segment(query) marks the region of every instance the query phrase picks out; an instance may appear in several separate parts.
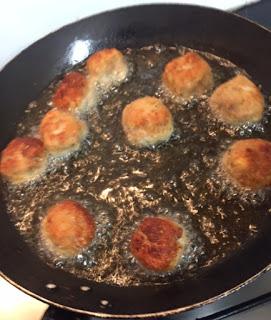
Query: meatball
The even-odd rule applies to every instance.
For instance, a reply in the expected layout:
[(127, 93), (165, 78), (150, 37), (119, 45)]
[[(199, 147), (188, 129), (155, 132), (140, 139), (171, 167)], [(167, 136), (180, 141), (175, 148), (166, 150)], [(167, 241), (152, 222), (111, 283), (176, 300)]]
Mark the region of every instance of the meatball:
[(40, 134), (45, 146), (50, 153), (58, 153), (60, 154), (66, 152), (77, 150), (80, 146), (81, 141), (84, 139), (87, 133), (87, 128), (84, 122), (78, 119), (70, 113), (64, 111), (53, 109), (46, 114), (42, 120), (40, 126)]
[(132, 102), (125, 107), (122, 114), (122, 126), (125, 133), (129, 142), (133, 145), (140, 147), (148, 146), (152, 145), (156, 145), (161, 142), (166, 141), (169, 139), (173, 131), (173, 121), (172, 116), (168, 108), (158, 99), (154, 97), (145, 96), (147, 97), (140, 98)]
[(97, 102), (97, 95), (95, 86), (93, 81), (92, 81), (86, 76), (78, 72), (71, 72), (66, 74), (63, 79), (59, 84), (52, 98), (52, 102), (55, 107), (63, 110), (72, 112), (77, 111), (87, 111), (95, 106)]
[(44, 147), (43, 142), (36, 138), (28, 137), (19, 137), (12, 140), (8, 145), (2, 152), (0, 164), (0, 168), (1, 174), (7, 178), (10, 182), (15, 183), (19, 183), (28, 181), (34, 179), (38, 176), (44, 171), (46, 167), (47, 159), (46, 151)]
[(59, 255), (66, 257), (70, 257), (75, 256), (90, 245), (95, 235), (95, 221), (91, 214), (82, 206), (78, 202), (70, 200), (65, 200), (57, 203), (48, 209), (47, 213), (41, 224), (41, 231), (42, 239), (49, 250)]
[(98, 84), (103, 88), (107, 89), (124, 81), (127, 76), (128, 72), (128, 64), (122, 53), (118, 50), (114, 48), (108, 48), (97, 52), (92, 55), (88, 58), (86, 66), (89, 76), (93, 79), (95, 79)]
[(188, 99), (192, 97), (192, 96), (196, 97), (202, 95), (206, 91), (210, 90), (213, 86), (213, 78), (212, 71), (208, 63), (201, 57), (197, 53), (189, 52), (184, 55), (176, 58), (170, 61), (165, 67), (162, 77), (162, 81), (164, 85), (171, 93), (177, 97), (180, 97), (184, 99)]
[(153, 271), (160, 272), (170, 271), (175, 268), (179, 261), (183, 248), (182, 244), (183, 230), (177, 223), (165, 217), (146, 217), (134, 232), (131, 239), (130, 248), (132, 255), (146, 268)]
[(257, 86), (246, 77), (242, 75), (238, 75), (233, 78), (225, 83), (219, 86), (214, 92), (210, 98), (209, 101), (210, 110), (218, 119), (227, 124), (236, 125), (241, 125), (247, 122), (256, 122), (260, 121), (263, 115), (264, 107), (264, 99)]
[(222, 168), (229, 178), (236, 184), (242, 187), (254, 190), (266, 187), (271, 186), (271, 142), (260, 139), (245, 139), (233, 143), (224, 154), (222, 158)]

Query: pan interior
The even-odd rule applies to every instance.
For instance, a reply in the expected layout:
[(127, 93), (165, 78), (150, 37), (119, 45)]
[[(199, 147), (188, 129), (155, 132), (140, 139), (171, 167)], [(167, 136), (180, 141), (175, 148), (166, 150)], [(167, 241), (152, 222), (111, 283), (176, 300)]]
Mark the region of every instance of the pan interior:
[[(84, 117), (88, 125), (90, 132), (80, 151), (61, 159), (51, 158), (48, 171), (35, 183), (15, 187), (3, 182), (6, 205), (14, 223), (34, 252), (39, 254), (45, 262), (54, 267), (63, 269), (79, 277), (104, 283), (125, 286), (135, 285), (164, 284), (190, 277), (213, 265), (226, 259), (246, 245), (262, 229), (266, 217), (270, 216), (269, 191), (255, 193), (248, 191), (241, 191), (231, 185), (221, 174), (219, 168), (219, 159), (224, 150), (236, 139), (256, 137), (268, 139), (271, 133), (270, 124), (270, 108), (267, 95), (265, 115), (261, 123), (234, 128), (222, 124), (214, 119), (208, 109), (208, 94), (186, 103), (176, 101), (163, 90), (160, 79), (165, 64), (171, 59), (190, 50), (180, 45), (170, 46), (156, 44), (138, 49), (127, 49), (123, 51), (130, 64), (131, 72), (126, 82), (109, 92), (103, 94), (103, 100), (94, 112)], [(94, 214), (98, 226), (96, 239), (90, 247), (74, 259), (68, 260), (52, 255), (46, 251), (40, 238), (39, 227), (47, 207), (59, 200), (68, 198), (78, 200)], [(147, 215), (165, 215), (174, 219), (186, 229), (187, 242), (181, 261), (173, 273), (158, 274), (148, 272), (138, 265), (129, 252), (129, 240), (132, 232), (139, 222)], [(172, 112), (175, 129), (170, 141), (154, 148), (140, 150), (129, 146), (122, 130), (120, 120), (122, 111), (126, 104), (138, 98), (147, 95), (155, 96), (162, 99)], [(36, 135), (40, 119), (51, 107), (51, 96), (59, 77), (34, 101), (27, 106), (22, 120), (18, 125), (16, 135)], [(215, 87), (237, 74), (246, 72), (229, 61), (205, 52), (200, 52), (210, 64), (213, 69), (215, 80)], [(75, 69), (82, 70), (83, 64), (79, 64)]]

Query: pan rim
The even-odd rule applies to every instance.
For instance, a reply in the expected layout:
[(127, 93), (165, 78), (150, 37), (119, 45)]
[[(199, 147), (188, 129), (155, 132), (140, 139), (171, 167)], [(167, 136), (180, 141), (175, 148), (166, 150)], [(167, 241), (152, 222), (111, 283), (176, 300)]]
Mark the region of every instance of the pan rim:
[[(244, 286), (252, 282), (261, 275), (271, 270), (271, 262), (267, 266), (262, 269), (256, 274), (232, 288), (220, 294), (214, 296), (208, 299), (191, 305), (159, 312), (135, 314), (113, 314), (109, 313), (93, 312), (72, 307), (65, 306), (42, 297), (21, 286), (7, 276), (0, 270), (0, 276), (21, 291), (41, 301), (60, 308), (70, 311), (97, 317), (106, 318), (139, 318), (163, 316), (171, 315), (194, 309), (214, 302), (239, 290)], [(245, 20), (263, 30), (271, 36), (271, 31), (257, 23), (247, 18), (245, 18), (235, 13), (225, 11), (204, 6), (172, 3), (148, 3), (140, 5), (134, 5), (122, 7), (112, 10), (107, 10), (70, 23), (65, 25), (60, 28), (53, 31), (36, 41), (26, 48), (21, 51), (2, 68), (0, 72), (7, 68), (18, 56), (47, 37), (67, 27), (77, 23), (77, 22), (86, 20), (92, 17), (123, 10), (130, 8), (140, 7), (171, 6), (198, 8), (210, 10), (214, 12), (219, 12), (229, 16), (235, 16), (241, 20)]]
[(32, 292), (25, 288), (21, 286), (7, 276), (0, 270), (0, 276), (9, 283), (21, 291), (30, 296), (39, 300), (40, 301), (67, 311), (75, 312), (75, 313), (88, 315), (101, 318), (120, 318), (127, 319), (131, 318), (138, 319), (156, 317), (163, 317), (177, 314), (197, 308), (213, 303), (221, 299), (239, 291), (243, 287), (251, 283), (255, 280), (260, 276), (271, 270), (271, 263), (270, 263), (256, 274), (232, 288), (222, 293), (200, 302), (191, 305), (173, 309), (157, 312), (146, 313), (134, 314), (115, 314), (89, 311), (67, 306), (63, 305), (42, 297), (37, 294)]
[(244, 17), (232, 11), (227, 11), (219, 9), (213, 7), (205, 6), (194, 4), (190, 4), (171, 2), (155, 2), (151, 3), (147, 3), (135, 5), (120, 6), (120, 7), (110, 10), (105, 10), (100, 12), (83, 18), (78, 20), (76, 20), (62, 26), (62, 27), (55, 29), (33, 42), (29, 45), (15, 54), (15, 56), (8, 61), (0, 70), (0, 73), (5, 69), (19, 56), (24, 52), (37, 44), (42, 41), (46, 38), (64, 29), (65, 28), (77, 23), (87, 20), (87, 19), (97, 17), (104, 14), (111, 13), (128, 9), (144, 7), (166, 6), (168, 7), (172, 6), (181, 7), (187, 7), (203, 9), (224, 14), (228, 16), (234, 16), (240, 20), (244, 20), (251, 24), (255, 25), (258, 28), (263, 30), (271, 36), (271, 30), (264, 26), (250, 19), (251, 18)]

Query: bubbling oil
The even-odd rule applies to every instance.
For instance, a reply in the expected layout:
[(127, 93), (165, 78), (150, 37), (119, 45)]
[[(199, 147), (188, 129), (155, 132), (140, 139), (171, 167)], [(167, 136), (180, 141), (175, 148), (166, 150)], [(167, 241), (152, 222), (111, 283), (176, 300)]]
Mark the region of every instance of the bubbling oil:
[[(126, 82), (108, 92), (103, 92), (99, 105), (92, 113), (80, 115), (88, 123), (89, 133), (80, 150), (61, 158), (50, 158), (47, 172), (34, 182), (15, 186), (5, 183), (3, 188), (7, 209), (19, 231), (35, 252), (48, 264), (91, 280), (124, 286), (129, 285), (159, 284), (186, 278), (226, 258), (238, 250), (261, 229), (265, 218), (269, 215), (271, 210), (268, 206), (269, 192), (253, 192), (236, 188), (221, 173), (219, 166), (220, 156), (233, 141), (241, 138), (256, 137), (267, 138), (271, 133), (269, 122), (271, 108), (266, 99), (266, 110), (263, 120), (258, 124), (244, 126), (236, 128), (225, 125), (214, 119), (208, 109), (208, 93), (187, 102), (180, 101), (166, 92), (161, 84), (161, 74), (166, 63), (171, 59), (190, 50), (181, 46), (153, 45), (138, 49), (128, 49), (123, 52), (129, 62), (131, 71)], [(145, 216), (163, 216), (170, 217), (184, 228), (187, 239), (180, 263), (173, 272), (158, 274), (148, 271), (141, 267), (130, 253), (129, 243), (132, 232)], [(74, 258), (66, 259), (47, 250), (40, 234), (40, 224), (49, 206), (62, 199), (72, 199), (78, 201), (94, 215), (97, 227), (96, 237), (91, 245)], [(155, 96), (163, 100), (172, 112), (175, 129), (170, 141), (153, 148), (137, 149), (128, 145), (121, 127), (121, 114), (125, 105), (138, 98), (148, 95)], [(51, 107), (51, 96), (59, 79), (56, 79), (42, 94), (37, 100), (29, 104), (22, 120), (18, 125), (17, 135), (31, 135), (38, 136), (38, 126), (41, 119)], [(200, 52), (213, 68), (215, 87), (235, 75), (246, 72), (230, 62), (208, 53)], [(82, 71), (84, 62), (75, 68)]]

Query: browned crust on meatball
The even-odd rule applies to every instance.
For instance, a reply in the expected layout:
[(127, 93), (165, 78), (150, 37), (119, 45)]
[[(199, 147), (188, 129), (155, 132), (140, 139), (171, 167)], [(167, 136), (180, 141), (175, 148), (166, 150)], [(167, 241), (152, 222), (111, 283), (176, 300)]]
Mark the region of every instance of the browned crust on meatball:
[(27, 181), (33, 179), (43, 171), (45, 167), (46, 159), (46, 152), (42, 141), (36, 138), (28, 137), (19, 137), (12, 140), (8, 145), (2, 152), (1, 157), (0, 168), (1, 174), (8, 178), (11, 182), (16, 183)]
[(123, 129), (127, 137), (128, 141), (132, 144), (140, 147), (157, 144), (161, 142), (169, 139), (173, 131), (173, 121), (172, 116), (169, 110), (159, 99), (152, 97), (146, 97), (140, 98), (132, 102), (125, 107), (122, 114), (122, 123)]
[(40, 126), (40, 134), (46, 148), (46, 149), (52, 153), (62, 153), (68, 151), (72, 151), (78, 149), (82, 140), (86, 137), (87, 130), (86, 126), (84, 122), (78, 119), (70, 113), (57, 109), (53, 109), (46, 114), (42, 120)]
[(160, 217), (146, 217), (134, 232), (131, 239), (130, 248), (132, 255), (146, 268), (153, 271), (160, 272), (170, 271), (170, 270), (174, 269), (179, 261), (180, 255), (183, 248), (179, 241), (183, 234), (182, 228), (176, 223), (168, 218)]
[(82, 206), (78, 202), (71, 200), (66, 200), (59, 202), (49, 208), (47, 214), (42, 222), (41, 229), (43, 239), (50, 250), (58, 254), (69, 257), (73, 256), (79, 253), (90, 245), (95, 235), (96, 228), (94, 219), (90, 213)]
[(95, 53), (88, 58), (86, 65), (87, 70), (89, 75), (92, 79), (96, 79), (97, 82), (107, 87), (123, 81), (126, 77), (128, 72), (128, 65), (123, 55), (120, 51), (115, 48), (106, 48)]
[(87, 91), (87, 80), (86, 76), (78, 72), (74, 71), (65, 75), (63, 79), (58, 86), (52, 100), (54, 106), (60, 109), (72, 111), (80, 107), (83, 99), (86, 95)]
[(187, 99), (193, 96), (200, 96), (205, 92), (213, 87), (213, 78), (212, 71), (208, 63), (200, 56), (196, 53), (192, 52), (189, 52), (184, 55), (176, 58), (172, 60), (166, 65), (163, 73), (162, 78), (163, 83), (168, 90), (173, 94), (182, 98)]
[(257, 122), (262, 119), (264, 110), (264, 98), (260, 91), (255, 84), (243, 75), (238, 75), (216, 88), (209, 100), (209, 105), (212, 112), (218, 119), (228, 124), (239, 125), (249, 122)]
[(232, 144), (224, 154), (222, 158), (222, 167), (225, 172), (234, 183), (242, 187), (255, 190), (271, 186), (271, 142), (260, 139), (247, 139), (238, 141)]

